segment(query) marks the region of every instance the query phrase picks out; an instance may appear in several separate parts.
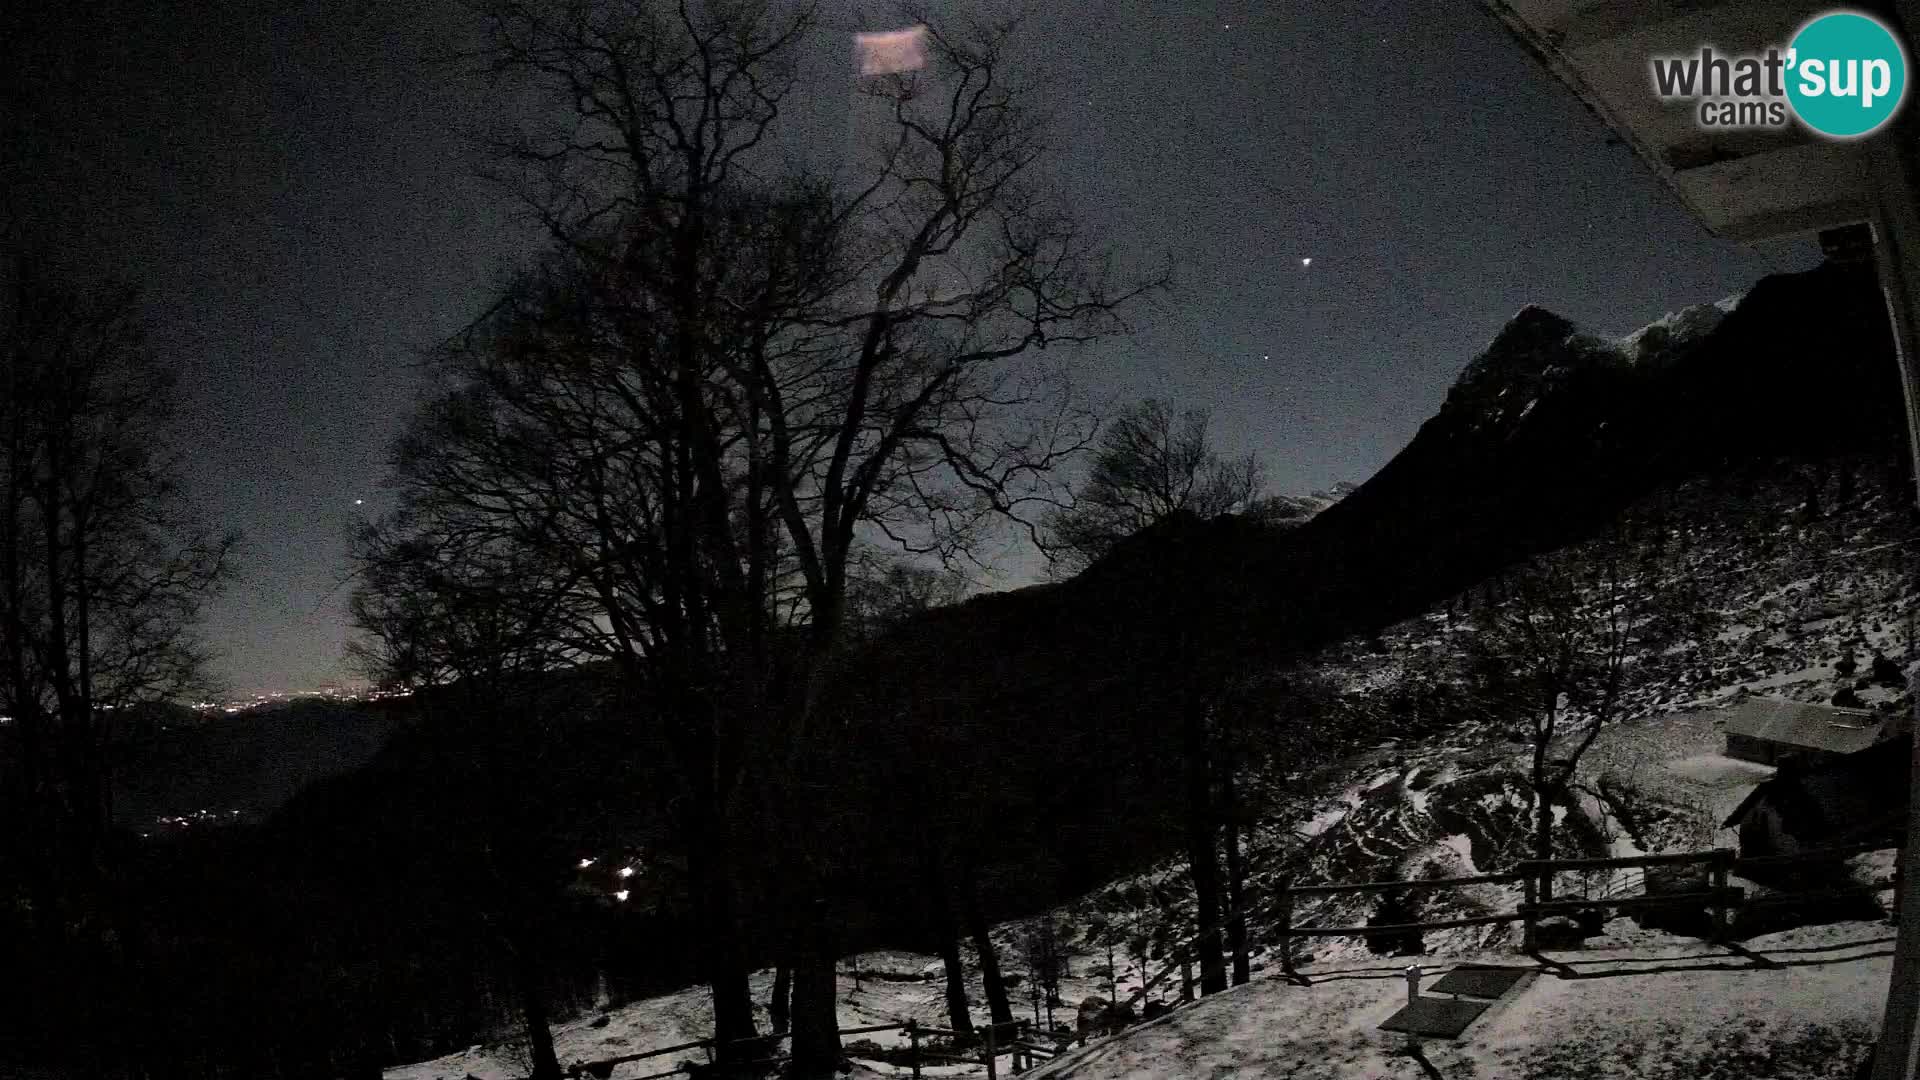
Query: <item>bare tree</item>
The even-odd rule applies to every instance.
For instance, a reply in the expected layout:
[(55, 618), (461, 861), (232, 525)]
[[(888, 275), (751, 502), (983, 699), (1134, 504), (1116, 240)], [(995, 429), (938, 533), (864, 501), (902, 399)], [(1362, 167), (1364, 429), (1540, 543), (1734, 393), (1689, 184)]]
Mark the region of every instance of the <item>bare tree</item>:
[(236, 539), (201, 526), (179, 481), (171, 408), (174, 374), (147, 349), (133, 290), (111, 285), (88, 288), (66, 284), (44, 263), (22, 257), (11, 262), (0, 312), (0, 442), (6, 457), (0, 487), (0, 709), (18, 725), (26, 857), (34, 918), (43, 928), (58, 924), (62, 905), (105, 880), (105, 837), (111, 818), (108, 742), (112, 717), (134, 706), (204, 689), (206, 654), (196, 634), (202, 607), (229, 578)]
[[(1483, 605), (1474, 615), (1467, 655), (1483, 689), (1520, 722), (1531, 751), (1527, 781), (1532, 805), (1533, 858), (1552, 859), (1554, 806), (1566, 803), (1579, 763), (1603, 729), (1621, 715), (1623, 699), (1643, 663), (1677, 640), (1700, 633), (1706, 618), (1686, 583), (1664, 577), (1657, 545), (1644, 544), (1629, 523), (1621, 522), (1590, 543), (1534, 559), (1502, 575), (1501, 600)], [(1546, 880), (1541, 899), (1551, 899), (1552, 883)]]
[[(983, 521), (1031, 506), (1051, 467), (1086, 440), (1083, 427), (1032, 350), (1123, 330), (1116, 309), (1155, 281), (1111, 285), (1104, 257), (1028, 183), (1040, 130), (1004, 60), (1010, 25), (929, 32), (929, 69), (863, 81), (861, 92), (891, 119), (857, 189), (773, 169), (763, 147), (794, 81), (793, 47), (813, 24), (812, 12), (754, 3), (672, 6), (638, 0), (574, 0), (548, 5), (502, 2), (489, 8), (487, 60), (496, 75), (545, 97), (532, 114), (555, 119), (497, 137), (497, 170), (555, 242), (543, 270), (450, 351), (456, 382), (440, 408), (469, 393), (487, 408), (445, 448), (425, 439), (404, 483), (484, 505), (494, 530), (572, 570), (564, 586), (600, 606), (594, 618), (565, 624), (582, 655), (605, 655), (671, 719), (686, 786), (689, 852), (708, 925), (718, 1038), (751, 1036), (751, 1005), (734, 927), (742, 828), (777, 829), (790, 911), (817, 912), (818, 933), (798, 935), (793, 965), (794, 1052), (802, 1074), (833, 1065), (831, 917), (815, 905), (837, 853), (817, 838), (817, 816), (795, 810), (825, 784), (812, 715), (824, 659), (843, 647), (856, 549), (869, 536), (946, 558), (965, 550)], [(505, 444), (488, 442), (504, 412)]]
[[(1126, 411), (1103, 431), (1091, 469), (1069, 506), (1046, 515), (1042, 545), (1057, 572), (1083, 569), (1131, 535), (1175, 519), (1209, 519), (1250, 507), (1263, 485), (1256, 458), (1224, 461), (1208, 439), (1208, 413), (1193, 409), (1177, 416), (1170, 402), (1147, 399)], [(1165, 658), (1165, 678), (1179, 718), (1186, 846), (1200, 932), (1196, 948), (1203, 993), (1215, 993), (1227, 987), (1220, 916), (1233, 888), (1223, 888), (1218, 847), (1222, 817), (1217, 798), (1220, 775), (1236, 766), (1221, 758), (1214, 704), (1218, 694), (1212, 667), (1191, 654), (1164, 565), (1147, 566), (1151, 580), (1138, 583), (1162, 605), (1162, 623), (1174, 628), (1172, 653)], [(1236, 845), (1228, 853), (1237, 866), (1239, 853)], [(1165, 546), (1156, 546), (1154, 558), (1164, 558)]]
[(472, 747), (462, 785), (474, 805), (482, 843), (485, 888), (476, 900), (506, 954), (527, 1035), (528, 1062), (533, 1080), (558, 1080), (561, 1074), (552, 1038), (540, 947), (534, 930), (542, 902), (550, 902), (528, 874), (544, 852), (529, 836), (524, 807), (505, 794), (525, 764), (501, 734), (504, 727), (542, 713), (526, 700), (531, 681), (573, 656), (576, 648), (570, 622), (590, 618), (566, 584), (569, 568), (553, 566), (500, 532), (469, 501), (426, 498), (417, 490), (408, 492), (393, 518), (356, 529), (351, 549), (360, 580), (349, 607), (360, 638), (348, 647), (367, 673), (384, 684), (421, 691), (427, 713), (443, 701), (469, 728)]
[(1210, 414), (1197, 408), (1176, 414), (1171, 402), (1147, 398), (1126, 410), (1102, 430), (1093, 464), (1070, 506), (1047, 514), (1044, 547), (1057, 570), (1078, 571), (1097, 559), (1119, 541), (1178, 513), (1205, 519), (1249, 509), (1264, 487), (1263, 473), (1255, 456), (1224, 460), (1209, 439)]

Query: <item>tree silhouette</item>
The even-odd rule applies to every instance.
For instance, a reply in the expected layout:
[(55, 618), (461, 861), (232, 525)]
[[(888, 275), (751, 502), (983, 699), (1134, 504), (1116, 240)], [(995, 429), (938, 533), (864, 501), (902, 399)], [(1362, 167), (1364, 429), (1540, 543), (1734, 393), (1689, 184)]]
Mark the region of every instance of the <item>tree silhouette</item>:
[[(1587, 544), (1538, 557), (1502, 575), (1502, 598), (1477, 610), (1466, 654), (1482, 688), (1509, 716), (1519, 721), (1531, 752), (1527, 782), (1532, 805), (1534, 859), (1553, 858), (1553, 806), (1566, 803), (1579, 762), (1604, 727), (1619, 717), (1624, 695), (1646, 660), (1677, 640), (1700, 634), (1708, 619), (1689, 583), (1668, 574), (1659, 546), (1645, 543), (1631, 522), (1620, 522)], [(1551, 899), (1552, 881), (1543, 881), (1542, 899)]]
[[(201, 525), (179, 480), (171, 408), (175, 374), (146, 347), (135, 291), (116, 285), (80, 285), (64, 279), (45, 261), (20, 255), (0, 265), (0, 482), (0, 710), (17, 728), (16, 782), (7, 785), (16, 827), (9, 846), (38, 948), (105, 947), (124, 962), (141, 937), (134, 905), (117, 891), (109, 844), (111, 723), (147, 705), (206, 689), (204, 652), (195, 633), (203, 606), (229, 579), (236, 538)], [(50, 973), (38, 990), (64, 990), (51, 975), (68, 967), (48, 955), (30, 969)]]
[(772, 166), (763, 150), (793, 83), (796, 44), (813, 25), (812, 9), (580, 0), (553, 8), (502, 2), (488, 8), (483, 64), (553, 108), (515, 111), (548, 119), (494, 135), (495, 170), (549, 235), (551, 250), (490, 315), (445, 350), (449, 387), (424, 414), (397, 470), (406, 499), (469, 503), (490, 535), (533, 551), (555, 586), (594, 610), (591, 618), (561, 621), (566, 648), (610, 661), (642, 723), (663, 723), (673, 732), (687, 852), (706, 932), (718, 1038), (727, 1043), (754, 1034), (740, 921), (749, 861), (785, 912), (796, 1072), (817, 1075), (838, 1064), (832, 1009), (835, 938), (830, 883), (856, 874), (830, 840), (837, 755), (815, 708), (825, 664), (849, 639), (849, 590), (860, 544), (880, 537), (900, 548), (949, 558), (969, 548), (984, 522), (1031, 506), (1055, 464), (1086, 439), (1057, 374), (1030, 355), (1051, 344), (1088, 341), (1123, 329), (1116, 309), (1156, 281), (1114, 283), (1099, 252), (1029, 181), (1041, 130), (1005, 60), (1011, 25), (928, 32), (929, 69), (862, 81), (867, 107), (888, 117), (886, 138), (846, 170), (862, 180), (850, 187)]
[(1249, 509), (1258, 497), (1265, 479), (1255, 457), (1223, 460), (1209, 440), (1210, 414), (1197, 408), (1176, 415), (1171, 401), (1145, 399), (1122, 412), (1102, 430), (1093, 463), (1071, 506), (1050, 512), (1045, 518), (1045, 547), (1057, 570), (1082, 570), (1120, 541), (1179, 513), (1204, 520)]
[[(1177, 417), (1170, 402), (1147, 399), (1127, 410), (1103, 431), (1091, 470), (1077, 491), (1072, 506), (1047, 515), (1043, 545), (1057, 571), (1083, 569), (1132, 536), (1247, 509), (1261, 491), (1261, 472), (1254, 457), (1225, 462), (1208, 441), (1208, 413), (1192, 409)], [(1182, 600), (1170, 593), (1171, 548), (1177, 537), (1149, 537), (1146, 572), (1153, 578), (1139, 586), (1161, 610), (1161, 622), (1172, 630), (1175, 655), (1167, 656), (1165, 675), (1179, 720), (1186, 810), (1185, 840), (1201, 935), (1196, 947), (1203, 993), (1225, 990), (1228, 978), (1222, 957), (1220, 913), (1239, 883), (1222, 881), (1217, 851), (1222, 817), (1217, 794), (1221, 772), (1232, 773), (1234, 762), (1220, 760), (1214, 708), (1218, 672), (1188, 651)], [(1230, 851), (1238, 868), (1238, 845)]]

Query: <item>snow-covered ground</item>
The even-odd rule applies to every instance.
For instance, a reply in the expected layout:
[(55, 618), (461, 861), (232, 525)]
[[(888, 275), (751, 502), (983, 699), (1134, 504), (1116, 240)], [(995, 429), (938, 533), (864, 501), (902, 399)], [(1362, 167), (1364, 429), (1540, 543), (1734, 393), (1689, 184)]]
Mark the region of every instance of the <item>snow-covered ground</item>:
[[(934, 1029), (948, 1026), (939, 957), (887, 950), (844, 959), (838, 983), (838, 1026), (848, 1029), (912, 1020)], [(635, 1002), (606, 1012), (604, 1026), (594, 1027), (597, 1017), (587, 1017), (554, 1026), (556, 1052), (563, 1068), (577, 1061), (604, 1060), (704, 1039), (711, 1031), (712, 1015), (708, 991), (698, 987)], [(528, 1075), (523, 1053), (513, 1042), (480, 1045), (434, 1060), (386, 1070), (386, 1080), (513, 1080)], [(1081, 958), (1061, 982), (1061, 996), (1069, 1005), (1053, 1010), (1056, 1024), (1072, 1025), (1076, 1005), (1088, 996), (1106, 996), (1106, 980), (1090, 976), (1091, 959)], [(694, 1049), (617, 1066), (612, 1080), (652, 1075), (685, 1060), (706, 1061), (703, 1051)], [(990, 1022), (976, 968), (968, 955), (969, 998), (976, 1023)], [(904, 1032), (886, 1030), (846, 1038), (846, 1043), (867, 1042), (885, 1048), (906, 1046)], [(926, 1077), (985, 1075), (984, 1066), (966, 1064), (923, 1068)], [(771, 995), (773, 972), (760, 971), (751, 980), (755, 1001), (764, 1003)], [(1033, 1017), (1026, 985), (1009, 990), (1016, 1017)], [(889, 1065), (867, 1061), (860, 1066), (873, 1075), (892, 1075)], [(759, 1009), (759, 1030), (769, 1030), (768, 1017)], [(925, 970), (927, 978), (905, 978)], [(857, 981), (852, 973), (856, 967), (863, 973)], [(1119, 993), (1129, 991), (1124, 978)]]
[[(1876, 922), (1795, 929), (1728, 949), (1687, 939), (1659, 938), (1634, 947), (1545, 953), (1546, 965), (1503, 951), (1457, 959), (1531, 968), (1537, 972), (1466, 1029), (1460, 1040), (1425, 1040), (1420, 1050), (1441, 1076), (1478, 1078), (1847, 1077), (1880, 1023), (1893, 940), (1892, 928)], [(1378, 960), (1309, 968), (1307, 987), (1264, 977), (1067, 1055), (1028, 1075), (1065, 1080), (1159, 1080), (1170, 1077), (1312, 1080), (1368, 1080), (1433, 1076), (1407, 1053), (1407, 1038), (1377, 1028), (1406, 1002), (1401, 965)], [(1450, 963), (1428, 968), (1428, 986)]]
[[(1563, 811), (1565, 842), (1581, 853), (1629, 854), (1733, 845), (1720, 821), (1770, 769), (1724, 757), (1723, 719), (1712, 710), (1744, 690), (1821, 701), (1845, 687), (1900, 716), (1903, 691), (1860, 684), (1873, 651), (1903, 663), (1912, 653), (1914, 591), (1906, 569), (1916, 532), (1894, 501), (1861, 485), (1853, 505), (1812, 522), (1801, 520), (1802, 479), (1789, 472), (1732, 496), (1698, 483), (1667, 500), (1674, 557), (1723, 620), (1716, 632), (1644, 660), (1621, 721), (1604, 730), (1581, 765), (1575, 806)], [(1887, 927), (1873, 922), (1802, 928), (1745, 943), (1779, 966), (1621, 921), (1476, 1024), (1462, 1043), (1427, 1048), (1444, 1076), (1842, 1076), (1847, 1050), (1875, 1026), (1886, 977)], [(1305, 884), (1489, 873), (1528, 853), (1522, 747), (1485, 720), (1465, 719), (1426, 735), (1392, 739), (1297, 779), (1291, 815), (1264, 822), (1248, 834), (1249, 883), (1257, 895), (1284, 872)], [(1424, 1070), (1374, 1029), (1405, 996), (1398, 963), (1372, 956), (1360, 940), (1316, 938), (1308, 945), (1317, 985), (1303, 990), (1263, 977), (1056, 1063), (1045, 1075), (1067, 1077), (1419, 1077)], [(1094, 926), (1125, 927), (1154, 940), (1145, 968), (1159, 972), (1170, 936), (1185, 937), (1189, 900), (1180, 863), (1175, 859), (1059, 909), (1073, 968), (1061, 996), (1071, 1005), (1106, 990)], [(562, 1064), (692, 1041), (711, 1031), (706, 993), (696, 988), (616, 1009), (598, 1029), (585, 1018), (555, 1028)], [(1357, 642), (1318, 658), (1317, 671), (1351, 701), (1382, 695), (1447, 651), (1462, 622), (1434, 612), (1385, 631), (1383, 651)], [(895, 953), (860, 958), (861, 965), (907, 975), (933, 964), (930, 979), (840, 980), (842, 1028), (909, 1019), (946, 1026), (937, 958)], [(526, 1073), (510, 1047), (493, 1046), (387, 1072), (389, 1080), (503, 1080)], [(1498, 925), (1427, 934), (1428, 962), (1513, 961), (1513, 928)], [(1431, 896), (1418, 914), (1431, 920), (1514, 908), (1516, 887), (1486, 886)], [(1296, 910), (1296, 919), (1327, 925), (1365, 922), (1371, 900), (1341, 897)], [(1784, 1065), (1772, 1071), (1704, 1073), (1709, 1061), (1746, 1062), (1759, 1046)], [(1639, 889), (1637, 880), (1566, 881), (1562, 895), (1599, 895)], [(1869, 887), (1884, 886), (1890, 867), (1883, 856), (1855, 859), (1854, 875)], [(996, 930), (1004, 970), (1022, 972), (1016, 925)], [(1141, 984), (1141, 957), (1116, 955), (1122, 997)], [(626, 1065), (616, 1077), (647, 1075), (695, 1052)], [(1271, 927), (1254, 918), (1251, 940), (1271, 946)], [(1843, 677), (1833, 664), (1851, 653), (1859, 671)], [(1013, 989), (1016, 1011), (1029, 1016), (1027, 989)], [(770, 972), (755, 979), (756, 999), (769, 997)], [(898, 1035), (865, 1036), (885, 1047)]]
[[(1622, 918), (1580, 950), (1546, 951), (1540, 962), (1505, 948), (1423, 959), (1425, 986), (1461, 962), (1524, 967), (1536, 972), (1468, 1028), (1459, 1040), (1425, 1040), (1422, 1053), (1447, 1077), (1845, 1077), (1879, 1025), (1894, 931), (1883, 922), (1849, 922), (1790, 930), (1729, 948), (1640, 929)], [(1405, 1000), (1404, 961), (1365, 957), (1308, 965), (1304, 988), (1271, 974), (1074, 1051), (1028, 1075), (1086, 1080), (1157, 1080), (1174, 1077), (1346, 1080), (1424, 1076), (1419, 1063), (1405, 1055), (1406, 1039), (1377, 1029)], [(555, 1029), (562, 1064), (617, 1056), (691, 1040), (704, 1031), (709, 1018), (704, 992), (690, 990), (630, 1004), (609, 1014), (604, 1028), (581, 1021)], [(865, 980), (860, 991), (842, 974), (840, 1023), (847, 1028), (911, 1017), (942, 1024), (941, 983)], [(386, 1072), (387, 1080), (508, 1080), (526, 1073), (510, 1049), (480, 1049)], [(701, 1055), (693, 1051), (620, 1066), (614, 1078), (644, 1076)], [(928, 1077), (985, 1075), (978, 1065), (923, 1067)], [(902, 1075), (906, 1069), (860, 1060), (856, 1078)], [(1076, 978), (1064, 990), (1070, 1002), (1099, 990), (1095, 982)], [(864, 1037), (889, 1046), (900, 1037), (883, 1033)], [(902, 962), (925, 959), (893, 953)]]

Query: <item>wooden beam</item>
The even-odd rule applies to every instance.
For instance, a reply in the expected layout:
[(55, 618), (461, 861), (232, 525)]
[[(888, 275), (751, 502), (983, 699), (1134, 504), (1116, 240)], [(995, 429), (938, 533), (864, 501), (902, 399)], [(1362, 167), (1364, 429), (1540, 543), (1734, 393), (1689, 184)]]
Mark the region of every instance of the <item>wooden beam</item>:
[[(1670, 23), (1695, 20), (1701, 16), (1751, 10), (1755, 6), (1748, 0), (1704, 0), (1698, 3), (1677, 2), (1673, 0), (1617, 0), (1606, 3), (1594, 3), (1575, 8), (1573, 19), (1546, 29), (1558, 47), (1568, 52), (1582, 51), (1631, 35), (1656, 31)], [(1795, 9), (1804, 5), (1778, 4), (1790, 20)], [(1796, 22), (1782, 28), (1786, 34), (1798, 26)], [(1808, 16), (1820, 9), (1808, 7)]]

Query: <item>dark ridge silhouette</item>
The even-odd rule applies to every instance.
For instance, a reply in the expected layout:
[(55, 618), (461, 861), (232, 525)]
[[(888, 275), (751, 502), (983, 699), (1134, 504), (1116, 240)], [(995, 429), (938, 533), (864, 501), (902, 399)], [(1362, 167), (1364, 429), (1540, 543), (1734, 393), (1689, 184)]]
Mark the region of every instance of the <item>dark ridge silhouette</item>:
[[(1662, 337), (1633, 361), (1540, 308), (1522, 310), (1473, 364), (1408, 447), (1366, 484), (1306, 523), (1277, 528), (1247, 517), (1176, 518), (1125, 543), (1077, 577), (928, 611), (853, 645), (822, 682), (813, 729), (828, 768), (806, 806), (830, 841), (837, 947), (918, 947), (954, 934), (958, 912), (994, 920), (1034, 912), (1143, 866), (1181, 843), (1179, 711), (1198, 687), (1284, 666), (1324, 645), (1416, 614), (1527, 555), (1579, 540), (1639, 497), (1693, 475), (1758, 460), (1873, 451), (1896, 457), (1902, 436), (1899, 386), (1879, 294), (1869, 273), (1832, 267), (1765, 280), (1708, 333)], [(261, 827), (163, 845), (146, 858), (137, 894), (153, 898), (153, 1015), (187, 1004), (247, 1039), (308, 1055), (317, 1070), (435, 1057), (502, 1023), (510, 984), (488, 942), (486, 842), (474, 820), (479, 785), (491, 785), (527, 887), (569, 896), (553, 876), (584, 853), (653, 842), (671, 850), (674, 785), (640, 703), (608, 701), (602, 674), (591, 669), (533, 679), (488, 720), (463, 704), (458, 688), (413, 699), (392, 741), (364, 768), (308, 786)], [(558, 901), (543, 935), (560, 1011), (580, 1006), (600, 971), (634, 995), (696, 980), (687, 905), (668, 896), (642, 913), (585, 895)], [(754, 852), (741, 892), (753, 963), (773, 964), (798, 925), (770, 852)], [(178, 1040), (185, 1066), (229, 1037), (202, 1027), (154, 1025)], [(925, 895), (930, 863), (954, 893), (944, 905)]]

